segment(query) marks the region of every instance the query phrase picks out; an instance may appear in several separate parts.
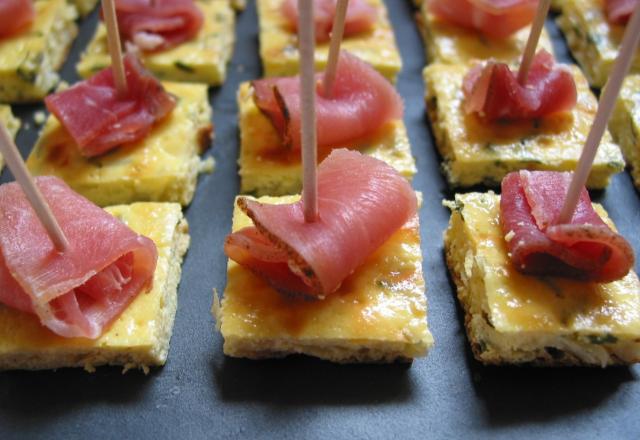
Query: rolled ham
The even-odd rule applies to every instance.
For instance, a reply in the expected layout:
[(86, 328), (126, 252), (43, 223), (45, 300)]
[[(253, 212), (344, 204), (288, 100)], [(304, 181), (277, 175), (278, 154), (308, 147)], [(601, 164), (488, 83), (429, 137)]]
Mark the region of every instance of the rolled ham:
[(8, 37), (14, 35), (23, 31), (32, 23), (35, 18), (35, 11), (32, 0), (0, 0), (0, 38)]
[(613, 24), (620, 25), (626, 25), (632, 14), (639, 0), (605, 0), (605, 9), (608, 21)]

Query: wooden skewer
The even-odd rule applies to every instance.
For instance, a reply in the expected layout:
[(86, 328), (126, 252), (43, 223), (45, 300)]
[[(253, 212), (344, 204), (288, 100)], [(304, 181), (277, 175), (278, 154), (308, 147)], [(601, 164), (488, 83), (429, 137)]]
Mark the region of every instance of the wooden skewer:
[(102, 4), (104, 19), (107, 31), (108, 47), (111, 59), (111, 63), (116, 87), (118, 94), (123, 95), (127, 93), (127, 85), (121, 49), (121, 44), (118, 27), (115, 8), (114, 0), (103, 0)]
[(317, 134), (315, 104), (316, 85), (315, 80), (315, 65), (314, 60), (315, 44), (313, 8), (313, 0), (298, 0), (299, 18), (299, 30), (300, 70), (301, 94), (300, 98), (301, 110), (301, 132), (302, 148), (304, 216), (306, 222), (314, 222), (318, 215), (317, 188)]
[(33, 208), (36, 214), (46, 230), (56, 249), (60, 252), (64, 252), (69, 246), (68, 241), (53, 214), (26, 167), (20, 154), (2, 122), (0, 122), (0, 151), (3, 155), (11, 172), (22, 189)]
[(531, 30), (524, 50), (519, 69), (517, 80), (520, 85), (524, 85), (526, 82), (531, 64), (537, 48), (538, 43), (550, 6), (551, 0), (540, 0), (535, 18), (531, 26)]
[(615, 105), (618, 94), (624, 79), (629, 69), (640, 38), (640, 1), (635, 8), (633, 15), (627, 26), (617, 58), (608, 81), (603, 90), (593, 124), (589, 133), (578, 164), (563, 204), (558, 223), (569, 223), (572, 218), (580, 196), (581, 190), (585, 186), (603, 134), (606, 129), (607, 123)]
[(327, 63), (324, 74), (323, 86), (324, 96), (330, 96), (332, 87), (335, 79), (341, 43), (343, 38), (346, 15), (349, 0), (338, 0), (336, 12), (332, 28), (330, 46)]

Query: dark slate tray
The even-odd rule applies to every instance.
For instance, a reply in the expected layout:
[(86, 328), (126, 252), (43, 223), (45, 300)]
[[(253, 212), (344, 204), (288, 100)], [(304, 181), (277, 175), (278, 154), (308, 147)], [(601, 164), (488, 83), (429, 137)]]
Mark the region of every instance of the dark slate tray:
[[(212, 288), (224, 289), (226, 260), (222, 252), (223, 239), (230, 229), (233, 199), (238, 190), (237, 164), (238, 148), (235, 95), (239, 82), (260, 77), (256, 14), (253, 2), (238, 17), (237, 42), (226, 85), (210, 93), (217, 133), (212, 153), (218, 163), (214, 174), (201, 177), (194, 202), (187, 212), (193, 241), (183, 267), (179, 304), (168, 362), (164, 368), (156, 369), (146, 376), (138, 371), (122, 375), (120, 368), (102, 368), (90, 375), (80, 369), (38, 372), (0, 372), (0, 438), (203, 438), (207, 437), (326, 438), (570, 438), (640, 438), (640, 418), (636, 415), (640, 402), (640, 368), (580, 369), (486, 368), (473, 360), (462, 326), (461, 313), (443, 260), (442, 237), (449, 216), (441, 201), (452, 196), (439, 170), (439, 161), (425, 116), (421, 70), (425, 63), (422, 43), (413, 19), (414, 12), (408, 0), (387, 0), (405, 66), (397, 84), (406, 104), (406, 122), (419, 170), (413, 185), (425, 195), (421, 215), (425, 274), (428, 286), (429, 324), (437, 343), (428, 358), (415, 361), (412, 366), (340, 366), (304, 357), (258, 362), (226, 358), (222, 352), (222, 338), (215, 331), (210, 312)], [(640, 250), (637, 230), (640, 202), (627, 173), (617, 176), (606, 193), (593, 195), (606, 207), (624, 235)], [(95, 12), (81, 23), (81, 32), (62, 74), (69, 83), (77, 79), (73, 67), (94, 30), (97, 16)], [(27, 106), (14, 109), (28, 127), (18, 135), (18, 143), (26, 156), (38, 133), (31, 116), (42, 106)], [(565, 43), (550, 20), (560, 58), (568, 59)], [(6, 169), (0, 181), (11, 180)]]

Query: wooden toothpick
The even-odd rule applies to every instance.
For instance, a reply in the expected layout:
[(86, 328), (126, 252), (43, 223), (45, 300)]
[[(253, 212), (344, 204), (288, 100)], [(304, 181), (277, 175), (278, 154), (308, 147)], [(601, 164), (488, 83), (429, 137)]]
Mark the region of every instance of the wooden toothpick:
[(103, 14), (107, 31), (108, 48), (110, 53), (112, 69), (117, 92), (121, 95), (127, 94), (127, 85), (121, 49), (121, 43), (119, 33), (114, 0), (102, 0)]
[(300, 79), (301, 85), (300, 103), (301, 107), (301, 132), (302, 148), (304, 216), (306, 222), (313, 222), (317, 219), (318, 213), (317, 188), (317, 142), (315, 100), (316, 91), (314, 59), (315, 45), (313, 8), (313, 0), (298, 0), (299, 20)]
[(551, 0), (540, 0), (538, 6), (535, 18), (531, 26), (531, 30), (524, 50), (519, 69), (517, 80), (520, 85), (524, 85), (526, 82), (531, 64), (537, 48), (538, 43), (550, 6)]
[(23, 191), (57, 250), (63, 253), (69, 246), (68, 241), (53, 214), (26, 167), (24, 162), (20, 154), (2, 122), (0, 122), (0, 151), (3, 155), (11, 172)]
[(606, 129), (607, 123), (615, 105), (617, 97), (625, 76), (628, 71), (640, 39), (640, 1), (636, 6), (632, 17), (627, 26), (617, 58), (608, 81), (603, 90), (596, 115), (575, 171), (562, 208), (558, 223), (569, 223), (577, 206), (582, 188), (585, 186), (603, 134)]
[(333, 24), (332, 28), (330, 45), (327, 63), (324, 74), (323, 86), (324, 96), (330, 96), (332, 87), (335, 79), (341, 43), (343, 38), (347, 9), (349, 0), (338, 0)]

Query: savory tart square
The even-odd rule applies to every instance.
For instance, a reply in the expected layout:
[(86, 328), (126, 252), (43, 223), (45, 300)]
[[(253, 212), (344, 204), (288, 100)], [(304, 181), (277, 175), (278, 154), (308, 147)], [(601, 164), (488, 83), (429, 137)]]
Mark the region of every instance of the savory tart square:
[(609, 129), (615, 141), (620, 147), (630, 169), (636, 187), (640, 188), (640, 75), (634, 74), (626, 77), (619, 94), (615, 109), (609, 122)]
[[(299, 56), (297, 42), (297, 34), (289, 29), (287, 22), (281, 11), (283, 0), (257, 0), (259, 24), (260, 55), (265, 76), (289, 76), (297, 74), (299, 69)], [(378, 10), (377, 22), (372, 30), (344, 38), (340, 47), (370, 64), (390, 81), (395, 82), (396, 78), (402, 67), (402, 61), (396, 45), (393, 30), (383, 0), (366, 0)], [(330, 42), (316, 43), (315, 58), (315, 65), (317, 70), (324, 69), (328, 56)]]
[(28, 29), (21, 33), (0, 40), (0, 102), (12, 103), (17, 102), (30, 102), (43, 99), (58, 83), (59, 77), (56, 71), (62, 66), (72, 42), (77, 33), (77, 27), (74, 21), (77, 16), (75, 7), (66, 3), (66, 0), (36, 0), (34, 4), (36, 15), (35, 20)]
[[(254, 103), (252, 86), (248, 81), (240, 85), (237, 97), (239, 112), (240, 146), (239, 169), (242, 193), (249, 193), (257, 196), (268, 195), (283, 195), (299, 193), (302, 186), (302, 170), (300, 153), (283, 146), (279, 135), (270, 120)], [(406, 130), (403, 121), (398, 120), (388, 124), (369, 138), (349, 147), (384, 161), (396, 168), (403, 176), (410, 180), (417, 171)]]
[[(578, 93), (577, 104), (571, 112), (528, 121), (487, 123), (474, 114), (466, 114), (463, 107), (464, 96), (462, 90), (463, 79), (469, 68), (463, 65), (432, 64), (426, 67), (423, 74), (426, 85), (427, 109), (438, 149), (444, 160), (443, 169), (450, 185), (456, 187), (467, 187), (479, 184), (498, 186), (505, 175), (512, 171), (523, 169), (565, 171), (575, 168), (597, 109), (597, 101), (586, 80), (577, 67), (571, 66)], [(588, 188), (603, 188), (607, 186), (611, 176), (624, 170), (624, 160), (618, 146), (613, 143), (610, 134), (605, 132), (587, 184)]]
[[(625, 27), (620, 25), (612, 25), (607, 21), (603, 0), (564, 0), (562, 7), (562, 13), (557, 19), (557, 23), (564, 34), (568, 45), (574, 58), (578, 61), (590, 83), (594, 87), (600, 88), (606, 83), (618, 53), (618, 49), (621, 43)], [(631, 72), (640, 72), (640, 56), (636, 53), (631, 68)]]
[[(226, 74), (226, 66), (231, 57), (235, 38), (235, 14), (228, 1), (212, 0), (196, 0), (195, 2), (202, 11), (205, 19), (204, 23), (198, 35), (192, 40), (183, 43), (173, 48), (161, 52), (141, 54), (141, 60), (146, 68), (160, 79), (174, 81), (197, 82), (213, 85), (221, 85), (224, 81)], [(107, 44), (106, 26), (100, 22), (92, 39), (77, 65), (77, 71), (81, 77), (87, 78), (111, 64)]]
[[(449, 24), (433, 15), (428, 9), (428, 2), (422, 2), (421, 10), (417, 15), (419, 28), (422, 34), (429, 63), (464, 64), (469, 64), (477, 60), (484, 60), (492, 58), (496, 60), (511, 63), (519, 62), (525, 47), (530, 30), (530, 26), (525, 27), (507, 38), (503, 39), (490, 38), (471, 30), (464, 29), (454, 24)], [(551, 39), (544, 28), (538, 46), (553, 54)]]
[(177, 97), (177, 106), (167, 117), (155, 125), (147, 137), (142, 140), (116, 148), (100, 156), (89, 158), (83, 157), (71, 136), (53, 115), (49, 117), (37, 142), (27, 160), (27, 166), (34, 175), (54, 175), (60, 177), (74, 190), (100, 206), (146, 201), (177, 202), (185, 206), (192, 200), (199, 173), (212, 170), (212, 160), (204, 161), (199, 156), (210, 144), (212, 129), (211, 119), (212, 111), (209, 104), (206, 84), (162, 83), (167, 91)]
[[(454, 201), (445, 203), (452, 211), (450, 222), (444, 238), (446, 261), (457, 288), (457, 295), (465, 314), (465, 325), (474, 356), (483, 364), (529, 364), (549, 366), (582, 365), (602, 366), (640, 362), (640, 281), (633, 271), (620, 280), (609, 283), (593, 283), (548, 276), (543, 277), (521, 274), (511, 262), (507, 252), (506, 239), (499, 224), (500, 196), (490, 193), (457, 194)], [(594, 204), (597, 212), (613, 227), (603, 208)]]
[(89, 14), (96, 6), (98, 4), (98, 0), (70, 0), (76, 7), (81, 16), (85, 16)]
[[(322, 300), (314, 300), (283, 296), (249, 270), (230, 260), (228, 264), (227, 281), (221, 306), (214, 300), (214, 313), (224, 339), (224, 353), (229, 356), (255, 359), (281, 357), (293, 354), (305, 354), (336, 362), (389, 362), (423, 356), (434, 343), (427, 326), (427, 313), (418, 220), (417, 216), (399, 230), (358, 269), (344, 281), (339, 289)], [(235, 205), (233, 219), (233, 231), (252, 225), (251, 220)], [(259, 201), (269, 203), (292, 203), (298, 196), (282, 197), (261, 197)]]
[[(19, 129), (21, 124), (20, 120), (13, 115), (11, 111), (11, 107), (7, 105), (0, 104), (0, 120), (5, 126), (11, 137), (15, 139), (16, 134)], [(2, 155), (0, 155), (0, 171), (1, 173), (4, 163)]]
[(102, 336), (95, 340), (80, 338), (65, 338), (57, 335), (41, 325), (37, 317), (0, 305), (0, 369), (26, 369), (33, 370), (69, 367), (83, 367), (88, 371), (94, 371), (95, 367), (102, 365), (122, 365), (126, 370), (138, 367), (147, 371), (149, 367), (162, 365), (166, 362), (177, 304), (177, 289), (180, 279), (182, 259), (189, 246), (188, 224), (182, 213), (180, 205), (173, 203), (134, 203), (136, 204), (108, 207), (107, 211), (121, 220), (136, 232), (152, 239), (157, 246), (158, 258), (152, 289), (146, 293), (140, 293), (123, 313)]

